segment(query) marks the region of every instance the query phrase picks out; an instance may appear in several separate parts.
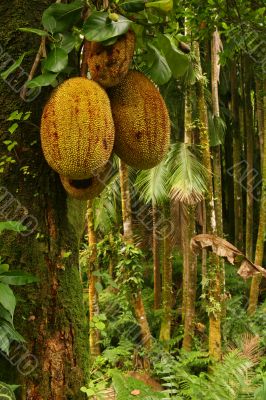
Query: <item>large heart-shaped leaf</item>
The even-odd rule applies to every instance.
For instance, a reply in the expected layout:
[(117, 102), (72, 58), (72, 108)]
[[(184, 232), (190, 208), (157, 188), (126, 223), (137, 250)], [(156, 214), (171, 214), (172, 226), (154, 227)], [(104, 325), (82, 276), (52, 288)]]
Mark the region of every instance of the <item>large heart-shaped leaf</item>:
[[(156, 47), (149, 43), (148, 46), (150, 51), (147, 55), (146, 59), (148, 62), (148, 73), (151, 78), (156, 84), (161, 85), (162, 85), (166, 83), (170, 80), (172, 74), (168, 64), (165, 58)], [(149, 61), (153, 61), (150, 64)]]
[(111, 38), (119, 36), (126, 33), (129, 29), (132, 23), (132, 22), (123, 16), (119, 15), (117, 16), (117, 20), (110, 19), (107, 12), (102, 12), (94, 11), (89, 17), (85, 23), (83, 29), (84, 34), (86, 39), (90, 41), (102, 42)]
[(4, 272), (4, 273), (0, 275), (0, 282), (10, 285), (23, 285), (37, 282), (37, 278), (35, 276), (19, 271), (7, 271), (9, 272)]
[(184, 75), (187, 70), (189, 66), (189, 60), (188, 56), (183, 53), (178, 49), (174, 43), (172, 38), (168, 35), (160, 34), (156, 42), (156, 46), (160, 48), (165, 56), (165, 57), (170, 68), (173, 76), (177, 78)]
[(46, 70), (57, 73), (61, 71), (67, 66), (68, 62), (68, 56), (67, 51), (62, 48), (58, 47), (55, 47), (48, 55), (46, 60), (44, 61), (43, 65)]
[(40, 75), (33, 79), (27, 82), (26, 86), (29, 88), (33, 88), (47, 86), (52, 85), (56, 80), (58, 74), (56, 73), (48, 72), (41, 75)]
[(53, 4), (48, 8), (44, 12), (42, 18), (42, 23), (45, 29), (52, 33), (56, 33), (63, 32), (69, 29), (78, 22), (81, 18), (81, 13), (83, 6), (83, 0), (77, 0), (69, 4), (65, 4), (59, 3)]
[(9, 287), (9, 286), (5, 284), (0, 282), (0, 302), (5, 309), (9, 311), (12, 317), (13, 317), (14, 312), (16, 304), (16, 299), (13, 292)]

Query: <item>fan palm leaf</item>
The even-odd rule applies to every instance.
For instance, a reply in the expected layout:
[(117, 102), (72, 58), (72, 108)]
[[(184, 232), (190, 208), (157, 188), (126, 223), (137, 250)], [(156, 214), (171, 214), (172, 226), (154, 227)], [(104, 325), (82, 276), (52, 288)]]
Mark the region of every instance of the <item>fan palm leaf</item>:
[(168, 161), (171, 167), (172, 175), (169, 179), (169, 183), (171, 188), (171, 197), (174, 199), (187, 204), (194, 204), (204, 199), (204, 194), (207, 189), (207, 171), (197, 158), (195, 154), (190, 150), (188, 145), (181, 143), (173, 146), (171, 152), (170, 152)]

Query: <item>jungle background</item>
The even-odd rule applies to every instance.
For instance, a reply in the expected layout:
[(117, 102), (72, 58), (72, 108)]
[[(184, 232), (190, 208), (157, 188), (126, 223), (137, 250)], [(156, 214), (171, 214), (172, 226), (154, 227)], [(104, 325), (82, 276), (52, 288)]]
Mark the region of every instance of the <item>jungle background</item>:
[[(99, 1), (2, 0), (0, 4), (0, 148), (0, 258), (0, 398), (48, 400), (96, 398), (201, 400), (266, 399), (265, 248), (266, 201), (266, 104), (265, 81), (266, 58), (265, 5), (263, 1), (234, 0), (180, 1), (163, 0)], [(115, 156), (112, 162), (112, 173), (100, 196), (87, 202), (73, 199), (65, 193), (58, 175), (45, 163), (40, 144), (40, 120), (43, 108), (54, 87), (68, 78), (82, 74), (84, 44), (93, 38), (101, 42), (119, 37), (130, 29), (134, 30), (137, 40), (132, 67), (144, 73), (157, 85), (167, 105), (171, 121), (171, 145), (165, 159), (153, 169), (140, 171), (129, 167)], [(111, 27), (105, 25), (108, 17)]]

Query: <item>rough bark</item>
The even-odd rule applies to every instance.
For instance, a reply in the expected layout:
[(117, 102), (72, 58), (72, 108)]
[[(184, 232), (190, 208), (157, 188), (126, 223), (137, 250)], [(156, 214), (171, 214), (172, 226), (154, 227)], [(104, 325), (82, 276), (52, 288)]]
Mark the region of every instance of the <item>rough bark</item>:
[[(91, 325), (98, 314), (99, 316), (99, 305), (97, 289), (96, 288), (97, 278), (93, 273), (98, 270), (97, 255), (97, 242), (96, 233), (94, 229), (93, 201), (88, 201), (87, 218), (88, 226), (88, 230), (89, 252), (90, 250), (89, 259), (88, 277), (89, 287), (89, 320)], [(90, 356), (91, 362), (101, 353), (100, 346), (100, 334), (99, 330), (94, 328), (90, 327)]]
[[(206, 103), (204, 93), (204, 86), (202, 81), (199, 81), (197, 85), (198, 101), (198, 109), (200, 125), (199, 127), (200, 135), (200, 141), (202, 152), (202, 162), (208, 172), (207, 192), (205, 197), (206, 213), (206, 229), (207, 233), (216, 234), (216, 228), (217, 230), (214, 205), (213, 186), (212, 177), (211, 158), (208, 128), (208, 121)], [(221, 293), (220, 270), (219, 260), (217, 256), (211, 255), (209, 258), (209, 272), (211, 275), (209, 286), (209, 290), (215, 302), (215, 307), (218, 311), (209, 313), (209, 351), (211, 356), (215, 359), (219, 360), (221, 357), (221, 314), (218, 310), (221, 302)], [(199, 68), (201, 72), (201, 64), (199, 46), (197, 42), (195, 45), (195, 51)]]
[(158, 238), (157, 225), (157, 216), (158, 212), (157, 210), (157, 206), (154, 204), (152, 208), (153, 218), (153, 259), (154, 281), (154, 309), (160, 309), (161, 301), (161, 282), (160, 263), (159, 244), (160, 242)]
[[(263, 265), (264, 249), (265, 236), (266, 226), (266, 163), (265, 159), (266, 149), (266, 112), (264, 112), (264, 122), (259, 125), (265, 130), (259, 133), (263, 136), (264, 150), (264, 157), (261, 161), (262, 167), (262, 192), (260, 206), (259, 226), (256, 245), (255, 260), (255, 264), (259, 265)], [(260, 285), (262, 277), (260, 274), (253, 277), (250, 292), (250, 296), (249, 303), (248, 312), (251, 316), (255, 312), (258, 304), (259, 293), (260, 289)], [(265, 92), (266, 88), (266, 84), (264, 82), (264, 97), (263, 102), (264, 106), (264, 110), (266, 110), (266, 97)]]
[(242, 180), (241, 163), (241, 136), (239, 116), (239, 105), (238, 86), (237, 67), (235, 62), (232, 62), (231, 71), (231, 90), (232, 102), (231, 107), (233, 123), (233, 167), (234, 189), (234, 225), (235, 233), (234, 238), (235, 242), (235, 246), (241, 250), (244, 250), (243, 217), (243, 203), (242, 188), (241, 184)]
[[(120, 177), (120, 182), (122, 205), (122, 209), (123, 231), (125, 241), (129, 243), (134, 243), (132, 222), (131, 201), (130, 190), (129, 185), (128, 168), (126, 164), (120, 159), (120, 165), (119, 169)], [(151, 335), (149, 325), (147, 319), (145, 310), (143, 302), (141, 290), (139, 290), (137, 294), (132, 294), (132, 303), (136, 318), (139, 324), (140, 328), (142, 341), (143, 345), (147, 348), (151, 348)]]
[[(78, 268), (78, 246), (85, 214), (84, 204), (66, 200), (66, 195), (57, 176), (47, 165), (43, 158), (40, 145), (38, 125), (43, 104), (47, 96), (45, 90), (32, 102), (22, 102), (18, 89), (26, 79), (25, 74), (21, 80), (18, 74), (23, 73), (19, 71), (7, 81), (0, 80), (0, 117), (1, 131), (6, 133), (8, 125), (6, 120), (12, 111), (32, 111), (30, 123), (23, 123), (11, 138), (19, 142), (12, 156), (16, 158), (16, 163), (9, 166), (1, 176), (1, 186), (7, 189), (24, 208), (17, 213), (14, 209), (14, 203), (9, 209), (8, 214), (1, 212), (1, 219), (20, 219), (25, 212), (37, 219), (37, 226), (30, 235), (24, 236), (7, 233), (1, 236), (0, 245), (1, 256), (15, 269), (30, 272), (39, 278), (38, 284), (26, 286), (20, 290), (15, 325), (27, 341), (21, 350), (20, 361), (27, 352), (29, 361), (27, 372), (33, 367), (32, 373), (26, 373), (2, 358), (0, 362), (0, 380), (22, 385), (18, 399), (29, 400), (47, 400), (80, 399), (84, 397), (79, 388), (84, 384), (84, 373), (87, 364), (86, 333), (84, 327), (84, 312), (81, 285)], [(11, 64), (4, 64), (5, 57), (10, 56), (14, 60), (25, 51), (38, 48), (38, 39), (27, 34), (18, 33), (18, 28), (28, 26), (39, 28), (42, 12), (52, 1), (12, 1), (0, 3), (0, 42), (1, 48), (0, 69), (7, 69)], [(33, 57), (22, 65), (29, 72)], [(5, 154), (7, 150), (1, 143), (1, 155)], [(24, 174), (22, 167), (28, 166), (29, 174)], [(72, 252), (68, 258), (63, 255), (67, 252)]]

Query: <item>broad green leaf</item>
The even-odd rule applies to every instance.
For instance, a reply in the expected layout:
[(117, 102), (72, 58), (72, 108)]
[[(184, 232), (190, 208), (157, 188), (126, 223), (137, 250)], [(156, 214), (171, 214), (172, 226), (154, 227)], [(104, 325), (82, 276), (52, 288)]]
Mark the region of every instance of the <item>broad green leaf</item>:
[(27, 82), (27, 87), (30, 88), (34, 88), (39, 87), (48, 86), (54, 83), (55, 83), (56, 79), (58, 75), (57, 73), (48, 72), (43, 74)]
[(14, 312), (16, 304), (16, 299), (13, 292), (9, 287), (9, 286), (5, 284), (0, 282), (0, 304), (2, 304), (5, 309), (9, 311), (12, 317), (13, 317)]
[(157, 45), (163, 53), (171, 70), (173, 77), (178, 78), (184, 75), (188, 68), (190, 62), (188, 56), (181, 52), (176, 46), (173, 42), (172, 38), (170, 36), (166, 35), (159, 35), (157, 43)]
[(13, 320), (11, 315), (0, 303), (0, 320), (4, 320), (11, 324), (13, 327)]
[(25, 56), (29, 54), (29, 52), (25, 52), (5, 71), (1, 73), (1, 78), (5, 80), (9, 77), (10, 73), (11, 74), (19, 68), (25, 57)]
[(45, 69), (52, 72), (57, 73), (61, 71), (67, 66), (68, 62), (68, 55), (66, 51), (62, 48), (56, 47), (50, 52), (49, 53), (46, 60), (44, 61), (43, 65)]
[(70, 53), (73, 49), (77, 43), (77, 36), (69, 32), (65, 32), (64, 34), (59, 34), (59, 41), (60, 41), (57, 45), (57, 47), (61, 48), (67, 52), (65, 53)]
[(107, 12), (103, 12), (95, 11), (89, 17), (85, 23), (83, 29), (84, 34), (86, 39), (90, 41), (102, 42), (114, 37), (116, 37), (126, 33), (129, 29), (132, 23), (132, 22), (123, 16), (119, 15), (117, 21), (114, 21), (109, 18)]
[(9, 265), (7, 264), (0, 264), (0, 274), (4, 273), (2, 272), (7, 272), (9, 269)]
[(43, 30), (32, 28), (19, 28), (18, 30), (23, 32), (27, 32), (36, 34), (40, 36), (48, 36), (48, 32)]
[(159, 0), (157, 1), (147, 2), (145, 6), (148, 8), (154, 8), (158, 10), (162, 11), (166, 13), (170, 12), (173, 8), (173, 0)]
[(38, 280), (35, 276), (18, 271), (9, 271), (0, 275), (0, 282), (10, 285), (23, 285), (37, 282)]
[(81, 18), (81, 12), (83, 8), (83, 0), (77, 0), (69, 4), (64, 4), (60, 3), (52, 4), (49, 8), (44, 11), (42, 18), (42, 23), (45, 29), (52, 33), (56, 33), (63, 32), (69, 29), (77, 23)]
[(149, 43), (148, 42), (148, 46), (151, 51), (151, 58), (153, 61), (151, 65), (149, 66), (148, 73), (151, 78), (156, 84), (161, 85), (165, 84), (166, 83), (170, 80), (172, 74), (169, 66), (165, 58), (156, 47)]
[(135, 12), (142, 11), (145, 9), (145, 5), (146, 1), (144, 0), (127, 0), (120, 4), (120, 8), (121, 6), (125, 11), (130, 12)]
[(99, 321), (95, 323), (95, 327), (99, 330), (101, 330), (99, 331), (105, 330), (105, 323), (104, 323), (100, 321)]
[(0, 224), (0, 233), (4, 231), (5, 230), (13, 231), (18, 232), (23, 232), (27, 230), (28, 229), (19, 222), (17, 221), (1, 221)]

